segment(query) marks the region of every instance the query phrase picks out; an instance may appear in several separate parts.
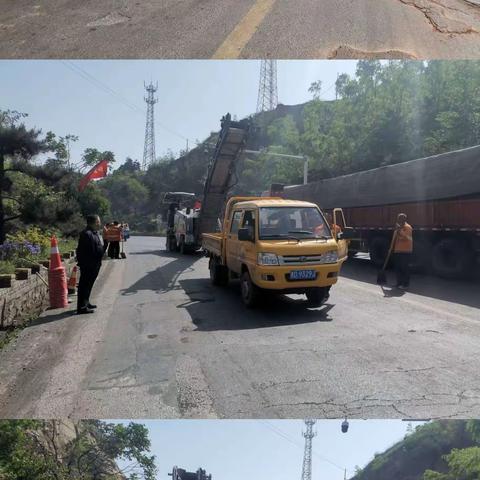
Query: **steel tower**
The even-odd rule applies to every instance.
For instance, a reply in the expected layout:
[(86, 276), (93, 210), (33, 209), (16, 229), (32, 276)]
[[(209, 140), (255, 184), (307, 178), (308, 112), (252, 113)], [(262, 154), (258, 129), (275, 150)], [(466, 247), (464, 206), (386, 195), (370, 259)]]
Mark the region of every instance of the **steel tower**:
[(277, 60), (261, 60), (261, 66), (260, 79), (257, 104), (257, 113), (275, 110), (278, 104), (277, 72)]
[(144, 83), (145, 90), (147, 91), (147, 96), (143, 98), (147, 104), (147, 111), (146, 122), (145, 137), (143, 161), (142, 166), (143, 170), (146, 170), (149, 165), (154, 162), (156, 158), (155, 149), (154, 113), (154, 106), (158, 101), (155, 96), (155, 94), (158, 88), (158, 83), (154, 86), (152, 82), (148, 86)]
[(303, 434), (305, 441), (305, 445), (303, 463), (301, 480), (311, 480), (312, 468), (312, 439), (316, 436), (316, 432), (313, 431), (313, 428), (317, 420), (310, 419), (306, 419), (305, 422), (306, 426), (306, 430)]

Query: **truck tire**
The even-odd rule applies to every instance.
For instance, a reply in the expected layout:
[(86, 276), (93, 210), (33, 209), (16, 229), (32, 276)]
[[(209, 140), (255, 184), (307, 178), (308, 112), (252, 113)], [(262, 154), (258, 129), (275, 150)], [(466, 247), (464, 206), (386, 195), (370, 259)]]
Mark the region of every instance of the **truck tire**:
[(228, 268), (225, 266), (220, 264), (217, 257), (211, 257), (209, 263), (210, 278), (213, 285), (220, 286), (227, 286), (229, 278), (228, 273)]
[(373, 237), (369, 243), (369, 249), (370, 257), (372, 262), (377, 268), (381, 268), (384, 263), (389, 250), (390, 244), (389, 239), (383, 236), (377, 236)]
[(182, 255), (184, 255), (188, 253), (188, 249), (185, 244), (185, 239), (182, 235), (180, 242), (179, 250)]
[(426, 239), (416, 239), (414, 241), (412, 259), (412, 266), (413, 270), (425, 273), (430, 273), (432, 266), (432, 245), (430, 241)]
[(327, 289), (324, 287), (314, 287), (316, 288), (311, 288), (306, 291), (306, 295), (308, 303), (310, 307), (320, 307), (325, 301), (327, 297)]
[(432, 253), (432, 269), (435, 274), (444, 278), (455, 279), (468, 277), (474, 258), (474, 253), (466, 241), (460, 239), (450, 238), (445, 238), (440, 240), (434, 245)]
[(260, 294), (260, 289), (253, 283), (247, 269), (242, 274), (240, 279), (242, 300), (244, 304), (247, 308), (253, 308), (258, 305)]

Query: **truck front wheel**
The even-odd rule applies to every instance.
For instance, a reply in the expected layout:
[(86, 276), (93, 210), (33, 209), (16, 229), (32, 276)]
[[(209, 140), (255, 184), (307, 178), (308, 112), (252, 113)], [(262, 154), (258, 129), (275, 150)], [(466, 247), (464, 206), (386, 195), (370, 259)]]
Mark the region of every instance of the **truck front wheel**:
[(241, 289), (242, 299), (244, 304), (247, 308), (251, 308), (255, 307), (258, 303), (260, 295), (260, 290), (252, 281), (248, 271), (246, 270), (242, 273), (240, 282), (241, 284)]
[(210, 278), (213, 285), (220, 286), (227, 286), (229, 278), (228, 275), (228, 268), (220, 263), (217, 257), (211, 257), (209, 263)]
[(329, 287), (318, 287), (314, 288), (311, 288), (306, 291), (306, 295), (308, 302), (309, 306), (314, 307), (318, 307), (322, 305), (328, 298), (329, 294)]

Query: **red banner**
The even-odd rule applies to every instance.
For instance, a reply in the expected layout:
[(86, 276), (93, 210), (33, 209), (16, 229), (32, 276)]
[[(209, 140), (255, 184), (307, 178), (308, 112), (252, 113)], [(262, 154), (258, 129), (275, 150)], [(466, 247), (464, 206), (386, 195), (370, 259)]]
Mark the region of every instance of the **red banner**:
[(108, 168), (108, 160), (102, 160), (89, 171), (81, 180), (79, 184), (78, 189), (81, 193), (85, 189), (89, 182), (95, 179), (103, 178), (107, 176)]

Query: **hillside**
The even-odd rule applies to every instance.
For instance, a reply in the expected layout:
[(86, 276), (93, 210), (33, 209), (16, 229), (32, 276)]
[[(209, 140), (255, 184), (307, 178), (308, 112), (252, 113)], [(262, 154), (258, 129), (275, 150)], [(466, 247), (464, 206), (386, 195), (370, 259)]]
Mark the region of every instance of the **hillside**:
[[(47, 480), (51, 479), (64, 480), (72, 479), (83, 480), (131, 480), (141, 478), (148, 480), (154, 480), (156, 470), (153, 457), (148, 456), (150, 444), (145, 426), (132, 423), (128, 425), (111, 424), (97, 420), (74, 421), (68, 420), (0, 420), (0, 480)], [(117, 459), (123, 459), (124, 471), (120, 469), (117, 463)]]
[(394, 445), (384, 452), (376, 455), (374, 459), (350, 480), (423, 480), (425, 471), (430, 469), (440, 472), (446, 472), (449, 468), (443, 456), (448, 454), (454, 449), (462, 449), (477, 445), (471, 434), (468, 422), (463, 420), (444, 420), (430, 423), (417, 427), (413, 433), (409, 434), (401, 441)]

